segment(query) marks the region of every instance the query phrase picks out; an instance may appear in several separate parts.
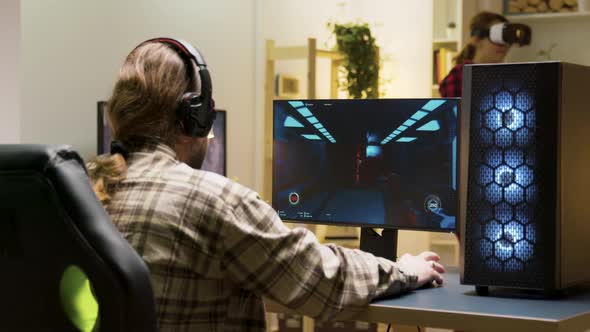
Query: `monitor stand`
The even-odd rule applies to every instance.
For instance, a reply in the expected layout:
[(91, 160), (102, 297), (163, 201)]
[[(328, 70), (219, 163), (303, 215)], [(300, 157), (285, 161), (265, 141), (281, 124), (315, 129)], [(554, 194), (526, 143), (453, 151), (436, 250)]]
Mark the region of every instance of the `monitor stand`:
[(360, 250), (368, 252), (376, 256), (385, 258), (393, 261), (397, 261), (397, 251), (398, 229), (384, 229), (380, 236), (373, 228), (369, 228), (361, 227)]

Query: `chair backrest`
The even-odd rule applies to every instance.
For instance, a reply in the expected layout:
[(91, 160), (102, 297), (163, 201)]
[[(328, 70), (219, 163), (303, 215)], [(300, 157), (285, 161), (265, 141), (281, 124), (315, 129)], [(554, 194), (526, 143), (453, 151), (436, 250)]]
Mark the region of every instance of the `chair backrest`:
[(76, 266), (85, 273), (89, 280), (98, 305), (98, 319), (94, 331), (156, 331), (155, 303), (149, 270), (141, 258), (118, 232), (92, 190), (82, 160), (77, 153), (67, 146), (19, 145), (0, 145), (0, 331), (78, 331), (64, 310), (63, 301), (60, 297), (60, 285), (66, 269), (71, 266)]

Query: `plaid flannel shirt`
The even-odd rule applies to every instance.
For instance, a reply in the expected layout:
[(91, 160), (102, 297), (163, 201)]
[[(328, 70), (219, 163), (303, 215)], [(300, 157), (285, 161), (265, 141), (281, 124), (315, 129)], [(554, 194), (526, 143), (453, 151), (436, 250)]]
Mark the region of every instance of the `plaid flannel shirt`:
[(131, 153), (128, 159), (129, 170), (126, 179), (115, 187), (111, 202), (106, 207), (114, 222), (124, 236), (144, 259), (150, 269), (156, 300), (157, 320), (161, 331), (265, 331), (265, 318), (262, 297), (266, 297), (306, 315), (320, 319), (328, 319), (344, 308), (351, 310), (361, 310), (375, 297), (399, 293), (414, 287), (418, 277), (400, 271), (395, 263), (358, 250), (346, 249), (338, 246), (320, 244), (312, 233), (304, 228), (290, 229), (284, 225), (272, 208), (258, 197), (256, 193), (222, 176), (194, 169), (176, 159), (175, 152), (165, 145), (159, 144)]
[(462, 83), (463, 65), (473, 63), (467, 60), (464, 63), (455, 65), (451, 70), (447, 76), (440, 82), (439, 87), (439, 92), (442, 97), (448, 98), (453, 97), (462, 97)]

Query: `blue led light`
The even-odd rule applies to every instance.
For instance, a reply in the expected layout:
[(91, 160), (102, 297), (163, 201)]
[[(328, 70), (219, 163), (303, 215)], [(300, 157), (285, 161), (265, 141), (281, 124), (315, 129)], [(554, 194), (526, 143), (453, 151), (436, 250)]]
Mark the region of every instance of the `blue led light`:
[(416, 137), (403, 137), (399, 138), (396, 142), (407, 143), (407, 142), (411, 142), (417, 139)]
[(524, 126), (524, 114), (516, 109), (511, 109), (513, 110), (509, 110), (504, 113), (503, 118), (504, 126), (514, 131)]
[(525, 238), (529, 241), (534, 242), (532, 243), (536, 242), (537, 239), (536, 234), (536, 228), (534, 224), (528, 224), (527, 226), (526, 224), (525, 233), (526, 233)]
[(366, 156), (369, 157), (377, 157), (381, 155), (381, 147), (374, 145), (368, 145), (366, 148)]
[(321, 139), (318, 135), (312, 134), (302, 134), (301, 136), (309, 140), (321, 140)]
[(490, 167), (483, 165), (481, 165), (479, 169), (479, 183), (483, 185), (490, 184), (493, 180), (493, 171)]
[(490, 203), (495, 204), (499, 203), (502, 199), (502, 189), (498, 184), (492, 183), (486, 187), (486, 198)]
[(499, 146), (503, 148), (506, 148), (512, 145), (513, 141), (513, 136), (511, 132), (507, 129), (506, 128), (502, 128), (496, 132), (495, 143)]
[(534, 174), (532, 169), (527, 166), (521, 166), (516, 169), (515, 176), (515, 182), (519, 184), (524, 187), (528, 186), (529, 185), (534, 181)]
[(485, 237), (493, 242), (498, 241), (502, 236), (502, 225), (496, 221), (492, 221), (492, 222), (487, 223), (484, 228), (484, 233)]
[(446, 102), (446, 100), (431, 100), (425, 104), (422, 108), (423, 110), (432, 111), (438, 107)]
[(522, 262), (518, 260), (513, 258), (513, 259), (508, 260), (505, 265), (505, 267), (506, 271), (511, 272), (519, 272), (523, 270), (524, 268), (524, 266)]
[(308, 117), (313, 115), (309, 110), (307, 107), (301, 107), (303, 108), (298, 108), (297, 111), (304, 117)]
[(370, 133), (366, 134), (367, 143), (377, 143), (378, 138), (376, 134), (375, 134)]
[(486, 164), (495, 167), (499, 166), (502, 162), (502, 151), (496, 147), (492, 147), (487, 151), (486, 156)]
[(495, 218), (504, 224), (510, 222), (513, 218), (513, 216), (512, 207), (508, 204), (504, 202), (499, 204), (495, 207)]
[(524, 154), (522, 150), (518, 149), (511, 149), (504, 152), (504, 156), (506, 164), (511, 167), (515, 168), (523, 164), (524, 162)]
[(528, 92), (524, 91), (518, 93), (516, 97), (515, 107), (523, 111), (527, 111), (533, 108), (534, 106), (534, 101), (533, 99)]
[(401, 130), (396, 130), (392, 133), (396, 135), (402, 132)]
[(317, 123), (313, 125), (315, 126), (313, 127), (319, 128), (317, 129), (321, 129), (324, 128), (322, 124), (321, 123)]
[(283, 126), (285, 127), (300, 128), (305, 126), (291, 116), (287, 116), (284, 121)]
[(512, 243), (505, 239), (501, 239), (494, 244), (495, 248), (495, 256), (504, 261), (507, 260), (512, 257), (512, 256), (514, 249)]
[(304, 103), (300, 101), (290, 101), (288, 102), (292, 107), (297, 108), (304, 106)]
[(404, 125), (400, 125), (397, 129), (401, 131), (405, 131), (408, 127)]
[(416, 124), (416, 121), (411, 119), (409, 119), (407, 120), (402, 124), (409, 127), (413, 125), (415, 122)]
[(313, 116), (312, 117), (308, 117), (307, 120), (312, 124), (318, 123), (319, 122), (317, 118)]
[(524, 202), (525, 198), (524, 195), (524, 191), (521, 187), (516, 184), (512, 184), (505, 188), (504, 191), (505, 200), (509, 203), (515, 205)]
[(480, 135), (481, 141), (484, 145), (488, 146), (492, 145), (494, 138), (494, 134), (488, 129), (482, 128), (479, 133)]
[(411, 118), (417, 121), (418, 120), (419, 120), (426, 116), (429, 113), (420, 110), (416, 112)]
[[(535, 149), (531, 147), (535, 139), (536, 122), (535, 105), (529, 93), (522, 90), (521, 81), (505, 79), (501, 80), (490, 80), (490, 93), (479, 101), (479, 109), (471, 124), (478, 127), (479, 143), (483, 153), (479, 159), (480, 163), (476, 177), (480, 185), (474, 193), (481, 201), (478, 206), (478, 223), (473, 231), (483, 237), (478, 245), (488, 271), (499, 272), (518, 272), (526, 270), (528, 261), (534, 258), (534, 249), (537, 238), (534, 209), (532, 207), (537, 202), (538, 189), (535, 176)], [(490, 217), (488, 210), (492, 213)]]
[(416, 129), (418, 131), (436, 131), (440, 130), (440, 126), (438, 121), (437, 120), (433, 120)]
[(325, 128), (322, 128), (318, 130), (323, 134), (324, 134), (328, 132)]
[(533, 258), (534, 252), (534, 247), (528, 242), (523, 240), (514, 245), (515, 253), (515, 257), (523, 261), (527, 261)]
[(534, 129), (536, 126), (536, 113), (533, 109), (533, 111), (528, 111), (530, 112), (526, 113), (525, 118), (526, 126), (529, 128)]
[(503, 227), (505, 227), (504, 232), (504, 238), (510, 242), (515, 243), (523, 239), (524, 237), (524, 227), (520, 224), (514, 221), (513, 221), (508, 224)]
[(506, 91), (502, 91), (495, 96), (495, 108), (504, 111), (511, 109), (514, 105), (512, 95)]
[(480, 109), (485, 111), (488, 110), (492, 109), (494, 106), (494, 99), (492, 95), (486, 95), (482, 100), (480, 105)]
[(483, 238), (480, 242), (480, 249), (481, 255), (485, 258), (489, 257), (493, 255), (493, 243), (488, 240), (484, 239)]
[(485, 126), (490, 129), (494, 130), (494, 131), (502, 127), (502, 113), (496, 110), (488, 111), (485, 115)]
[(487, 259), (486, 264), (487, 266), (490, 271), (495, 272), (501, 272), (502, 270), (502, 264), (498, 259), (492, 258), (488, 260)]
[(504, 165), (499, 167), (495, 170), (495, 182), (502, 186), (502, 187), (506, 187), (512, 183), (515, 179), (515, 175), (513, 170), (507, 166)]
[(482, 202), (479, 215), (481, 221), (487, 221), (493, 219), (493, 214), (492, 207), (484, 202)]

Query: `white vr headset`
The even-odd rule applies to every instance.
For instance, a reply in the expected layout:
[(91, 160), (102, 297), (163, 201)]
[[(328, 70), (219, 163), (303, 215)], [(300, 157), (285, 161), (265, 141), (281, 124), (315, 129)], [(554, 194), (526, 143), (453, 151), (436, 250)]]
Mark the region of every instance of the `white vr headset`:
[(489, 38), (490, 41), (497, 44), (508, 45), (516, 44), (520, 46), (529, 45), (532, 38), (532, 30), (528, 25), (516, 23), (503, 22), (492, 25), (489, 29), (476, 29), (471, 31), (471, 36), (482, 38)]

